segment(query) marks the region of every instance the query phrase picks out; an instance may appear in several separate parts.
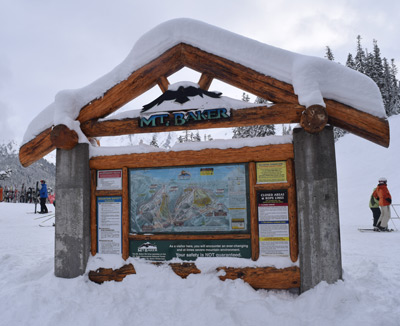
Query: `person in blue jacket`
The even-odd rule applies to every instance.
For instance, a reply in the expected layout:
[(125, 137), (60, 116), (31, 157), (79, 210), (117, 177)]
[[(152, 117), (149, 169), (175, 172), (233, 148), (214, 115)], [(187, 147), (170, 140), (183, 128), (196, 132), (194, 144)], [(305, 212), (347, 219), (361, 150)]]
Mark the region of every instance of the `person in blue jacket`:
[(39, 193), (40, 195), (40, 203), (41, 209), (39, 213), (44, 214), (44, 213), (48, 213), (48, 210), (46, 204), (47, 196), (48, 198), (47, 186), (45, 182), (45, 180), (41, 180), (41, 188)]

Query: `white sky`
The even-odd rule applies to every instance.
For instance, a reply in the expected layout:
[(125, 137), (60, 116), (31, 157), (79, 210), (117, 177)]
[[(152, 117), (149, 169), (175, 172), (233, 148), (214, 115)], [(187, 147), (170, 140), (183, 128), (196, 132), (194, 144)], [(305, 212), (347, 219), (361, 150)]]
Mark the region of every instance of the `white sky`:
[[(35, 116), (54, 100), (54, 96), (61, 90), (83, 87), (110, 71), (126, 57), (135, 43), (143, 34), (164, 21), (181, 17), (197, 19), (268, 44), (298, 53), (324, 57), (326, 44), (330, 46), (338, 62), (345, 63), (348, 52), (355, 53), (357, 34), (363, 37), (363, 47), (372, 50), (372, 40), (377, 38), (383, 57), (394, 58), (400, 69), (400, 45), (399, 41), (400, 21), (400, 2), (393, 0), (372, 1), (368, 0), (305, 0), (301, 1), (291, 0), (268, 1), (258, 0), (239, 1), (235, 0), (204, 0), (200, 1), (182, 0), (160, 1), (150, 0), (143, 1), (125, 0), (71, 0), (65, 1), (43, 0), (0, 0), (0, 139), (15, 139), (20, 142), (29, 123)], [(222, 91), (224, 95), (240, 98), (242, 92), (228, 89), (214, 83), (210, 89)], [(132, 103), (132, 108), (139, 108), (159, 95), (158, 90), (140, 101)], [(184, 78), (197, 83), (197, 77), (182, 73), (170, 81), (175, 82)]]

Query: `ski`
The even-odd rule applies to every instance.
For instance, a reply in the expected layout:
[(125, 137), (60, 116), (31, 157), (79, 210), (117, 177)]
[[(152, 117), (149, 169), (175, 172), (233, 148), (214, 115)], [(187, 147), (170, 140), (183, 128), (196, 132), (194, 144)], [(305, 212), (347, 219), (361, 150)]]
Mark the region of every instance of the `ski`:
[(50, 217), (40, 223), (39, 226), (42, 227), (55, 226), (55, 225), (54, 221), (51, 225), (44, 225), (44, 223), (54, 218), (55, 217), (54, 215)]
[(54, 223), (50, 225), (45, 225), (39, 224), (40, 227), (55, 227), (55, 223)]
[(395, 230), (393, 229), (389, 229), (385, 231), (377, 231), (372, 228), (359, 228), (357, 229), (361, 232), (374, 232), (379, 233), (392, 232)]
[[(42, 214), (38, 212), (34, 213), (36, 212), (26, 212), (26, 214), (38, 214), (42, 215)], [(43, 214), (45, 215), (51, 213), (53, 213), (53, 211), (49, 211), (46, 213)]]
[(48, 214), (43, 214), (43, 216), (40, 216), (33, 219), (36, 220), (42, 219), (48, 217), (54, 217), (55, 215), (55, 213), (52, 213)]

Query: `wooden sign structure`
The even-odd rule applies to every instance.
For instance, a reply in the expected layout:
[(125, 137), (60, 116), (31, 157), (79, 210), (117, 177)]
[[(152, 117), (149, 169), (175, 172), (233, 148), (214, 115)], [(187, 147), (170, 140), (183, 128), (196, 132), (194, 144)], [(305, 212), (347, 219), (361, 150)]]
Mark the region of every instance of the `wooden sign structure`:
[[(113, 237), (121, 238), (121, 245), (104, 247), (119, 251), (124, 259), (129, 258), (132, 242), (140, 242), (143, 246), (141, 250), (153, 251), (152, 244), (167, 241), (183, 242), (209, 241), (248, 241), (251, 259), (256, 260), (260, 257), (260, 228), (266, 232), (261, 237), (266, 241), (277, 236), (278, 232), (269, 235), (268, 223), (279, 223), (270, 215), (274, 207), (286, 212), (281, 223), (283, 243), (288, 249), (281, 248), (276, 250), (286, 250), (292, 262), (298, 261), (300, 243), (297, 230), (302, 227), (298, 220), (295, 165), (294, 144), (281, 144), (231, 149), (210, 148), (199, 151), (182, 151), (116, 155), (92, 157), (87, 163), (90, 168), (90, 214), (82, 213), (82, 220), (90, 219), (90, 239), (92, 256), (99, 252), (99, 209), (108, 210), (108, 203), (113, 207), (120, 205), (121, 235), (116, 230), (119, 222), (112, 217), (113, 223), (104, 226), (104, 241)], [(94, 99), (82, 107), (76, 120), (80, 122), (81, 130), (89, 139), (97, 137), (194, 129), (223, 128), (256, 125), (291, 123), (299, 123), (306, 132), (317, 137), (327, 124), (341, 128), (385, 147), (389, 146), (389, 128), (388, 121), (333, 100), (325, 99), (326, 107), (315, 105), (306, 108), (300, 105), (291, 85), (260, 73), (250, 68), (185, 43), (180, 43), (170, 48), (155, 59), (132, 72), (128, 78), (110, 88), (102, 97)], [(131, 195), (129, 185), (130, 172), (136, 169), (203, 166), (207, 169), (212, 165), (225, 165), (244, 164), (247, 172), (248, 208), (249, 212), (248, 227), (244, 232), (165, 232), (158, 233), (132, 232), (130, 212)], [(216, 79), (272, 102), (272, 106), (263, 106), (229, 111), (225, 107), (209, 114), (217, 114), (222, 119), (195, 119), (196, 111), (192, 113), (193, 119), (188, 123), (169, 112), (162, 117), (162, 123), (156, 123), (155, 119), (128, 118), (121, 120), (98, 120), (106, 117), (157, 84), (164, 93), (168, 90), (168, 77), (186, 66), (201, 73), (198, 83), (202, 91), (207, 91), (212, 81)], [(221, 279), (241, 278), (256, 288), (279, 289), (300, 288), (307, 271), (296, 266), (278, 270), (271, 266), (252, 268), (236, 268), (220, 266), (226, 273)], [(60, 151), (60, 159), (66, 152), (75, 150), (79, 146), (77, 133), (62, 124), (45, 130), (21, 147), (19, 156), (22, 166), (28, 166), (56, 148)], [(259, 163), (284, 162), (287, 181), (268, 182), (265, 169), (269, 167)], [(100, 270), (91, 273), (92, 279), (102, 282), (107, 279), (120, 280), (127, 274), (136, 272), (130, 267), (120, 271)], [(121, 179), (110, 181), (115, 185), (121, 182), (122, 186), (106, 190), (99, 186), (99, 171), (121, 171)], [(170, 264), (174, 271), (183, 277), (199, 272), (194, 263)], [(64, 256), (56, 255), (56, 265), (60, 265), (58, 276), (65, 277), (62, 270)], [(84, 260), (75, 276), (84, 273)], [(263, 250), (268, 251), (270, 243), (263, 243)], [(57, 211), (68, 220), (68, 212)], [(62, 255), (79, 255), (71, 250)], [(280, 199), (274, 193), (283, 193), (285, 199)], [(260, 214), (266, 222), (260, 225)], [(300, 256), (300, 264), (308, 259)], [(268, 195), (274, 197), (270, 203), (267, 199)], [(313, 285), (321, 281), (312, 279)]]

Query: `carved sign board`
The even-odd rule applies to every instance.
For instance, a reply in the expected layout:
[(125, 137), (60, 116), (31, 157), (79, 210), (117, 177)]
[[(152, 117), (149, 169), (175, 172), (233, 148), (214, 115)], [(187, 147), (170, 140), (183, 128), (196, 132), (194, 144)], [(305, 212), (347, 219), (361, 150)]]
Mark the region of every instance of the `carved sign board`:
[(167, 126), (179, 126), (194, 122), (198, 122), (212, 120), (217, 120), (226, 119), (230, 118), (231, 114), (229, 109), (224, 108), (215, 108), (217, 109), (195, 110), (183, 111), (179, 112), (165, 113), (158, 113), (147, 116), (141, 116), (139, 123), (140, 127), (144, 127)]

